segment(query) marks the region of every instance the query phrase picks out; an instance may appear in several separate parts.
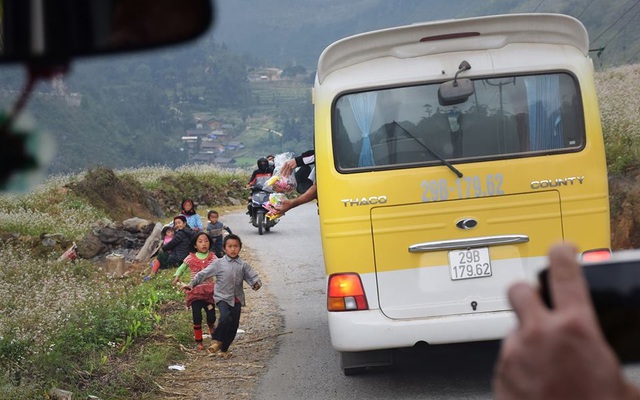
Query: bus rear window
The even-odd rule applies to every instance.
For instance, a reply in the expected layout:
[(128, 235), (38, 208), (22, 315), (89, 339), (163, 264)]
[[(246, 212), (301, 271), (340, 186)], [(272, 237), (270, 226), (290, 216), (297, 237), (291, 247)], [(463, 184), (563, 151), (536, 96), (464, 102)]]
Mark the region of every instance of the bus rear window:
[(440, 158), (455, 162), (530, 156), (578, 149), (584, 145), (585, 136), (582, 106), (577, 84), (571, 75), (564, 73), (479, 79), (474, 80), (475, 92), (466, 102), (452, 106), (441, 106), (438, 101), (438, 84), (393, 88), (342, 95), (337, 99), (333, 113), (333, 145), (338, 170), (387, 168), (401, 165), (418, 166), (441, 163)]

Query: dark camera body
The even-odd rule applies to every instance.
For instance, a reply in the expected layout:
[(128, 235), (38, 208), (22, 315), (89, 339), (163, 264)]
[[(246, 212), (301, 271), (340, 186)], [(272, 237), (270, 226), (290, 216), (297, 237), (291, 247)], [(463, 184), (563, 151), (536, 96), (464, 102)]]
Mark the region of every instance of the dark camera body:
[[(583, 269), (600, 325), (607, 340), (622, 363), (640, 362), (640, 251), (627, 251), (614, 254), (611, 260), (595, 263), (589, 263), (583, 264)], [(548, 307), (553, 308), (548, 287), (548, 269), (544, 269), (539, 276), (541, 295)]]

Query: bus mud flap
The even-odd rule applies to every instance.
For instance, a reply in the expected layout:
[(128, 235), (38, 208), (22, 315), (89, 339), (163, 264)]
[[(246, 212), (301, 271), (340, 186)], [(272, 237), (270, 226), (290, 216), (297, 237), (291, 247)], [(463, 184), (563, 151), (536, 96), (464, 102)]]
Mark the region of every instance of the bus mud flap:
[(341, 366), (345, 375), (353, 375), (363, 373), (367, 367), (372, 367), (389, 366), (393, 364), (393, 355), (392, 350), (378, 350), (359, 352), (341, 352)]

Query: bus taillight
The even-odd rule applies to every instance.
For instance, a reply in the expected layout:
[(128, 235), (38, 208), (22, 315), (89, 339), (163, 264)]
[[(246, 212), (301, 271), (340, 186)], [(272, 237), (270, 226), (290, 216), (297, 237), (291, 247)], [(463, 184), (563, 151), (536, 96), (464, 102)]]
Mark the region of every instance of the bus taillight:
[(582, 262), (595, 262), (609, 260), (611, 257), (611, 251), (608, 249), (596, 249), (592, 250), (589, 250), (582, 253)]
[(334, 274), (329, 277), (327, 305), (328, 311), (343, 311), (368, 310), (368, 305), (360, 277), (355, 273), (343, 273), (339, 274)]

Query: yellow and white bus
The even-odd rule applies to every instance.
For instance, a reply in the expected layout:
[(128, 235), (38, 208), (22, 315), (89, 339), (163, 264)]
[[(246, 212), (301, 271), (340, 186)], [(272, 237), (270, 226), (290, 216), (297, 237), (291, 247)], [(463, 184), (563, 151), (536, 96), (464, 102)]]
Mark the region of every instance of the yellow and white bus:
[(516, 322), (506, 296), (507, 288), (516, 280), (534, 281), (546, 261), (546, 253), (553, 242), (568, 241), (577, 244), (584, 258), (608, 253), (610, 245), (609, 211), (606, 163), (587, 32), (579, 20), (560, 14), (514, 14), (416, 24), (366, 33), (339, 40), (325, 49), (319, 60), (314, 91), (316, 172), (321, 233), (327, 275), (328, 319), (333, 348), (341, 353), (343, 370), (347, 375), (363, 371), (366, 367), (392, 363), (392, 349), (425, 345), (500, 339)]

